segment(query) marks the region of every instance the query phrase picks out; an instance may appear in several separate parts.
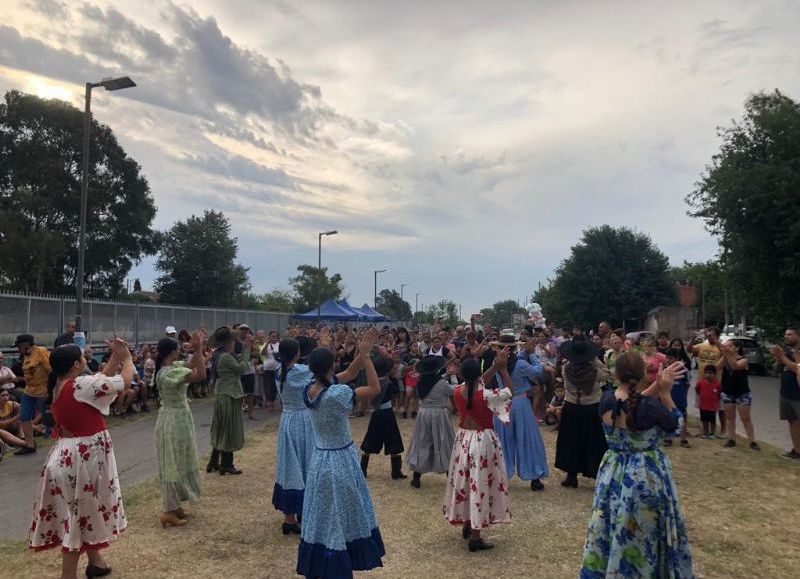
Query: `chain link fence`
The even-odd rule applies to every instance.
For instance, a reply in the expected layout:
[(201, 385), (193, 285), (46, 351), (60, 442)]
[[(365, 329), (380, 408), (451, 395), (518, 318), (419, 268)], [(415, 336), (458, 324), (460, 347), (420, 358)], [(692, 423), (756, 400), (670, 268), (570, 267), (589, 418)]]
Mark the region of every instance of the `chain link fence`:
[[(219, 326), (245, 322), (254, 330), (275, 330), (282, 332), (286, 330), (291, 314), (258, 311), (184, 306), (162, 304), (84, 300), (82, 330), (87, 333), (87, 343), (97, 345), (102, 344), (104, 339), (116, 335), (134, 345), (157, 341), (163, 336), (166, 325), (191, 331), (203, 326), (210, 332)], [(50, 347), (63, 330), (66, 322), (75, 319), (75, 300), (68, 298), (0, 293), (0, 349), (11, 348), (17, 335), (25, 333), (32, 334), (38, 344)]]

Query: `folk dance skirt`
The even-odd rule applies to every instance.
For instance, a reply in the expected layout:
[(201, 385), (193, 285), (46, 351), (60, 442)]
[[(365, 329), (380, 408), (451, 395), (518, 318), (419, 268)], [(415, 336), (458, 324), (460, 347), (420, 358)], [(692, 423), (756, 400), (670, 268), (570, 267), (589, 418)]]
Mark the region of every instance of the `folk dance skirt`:
[(495, 416), (494, 425), (497, 435), (501, 442), (505, 459), (506, 470), (508, 477), (513, 477), (516, 472), (520, 479), (527, 481), (548, 477), (549, 472), (544, 445), (528, 396), (513, 396), (510, 417), (510, 423), (506, 426)]
[(487, 429), (482, 431), (458, 429), (450, 463), (443, 509), (444, 516), (450, 524), (461, 526), (469, 522), (472, 529), (479, 530), (494, 524), (511, 522), (510, 499), (504, 458), (501, 444), (495, 432)]
[(211, 428), (211, 447), (221, 452), (234, 452), (240, 450), (244, 445), (244, 427), (242, 407), (242, 399), (219, 394), (216, 396)]
[(64, 552), (79, 552), (104, 548), (116, 540), (127, 524), (122, 502), (119, 479), (110, 434), (105, 430), (91, 436), (64, 438), (60, 439), (51, 450), (41, 473), (41, 484), (34, 506), (33, 519), (28, 538), (28, 547), (37, 550), (61, 547)]
[(447, 472), (454, 445), (455, 436), (451, 422), (449, 409), (441, 407), (420, 407), (407, 457), (408, 466), (413, 472), (424, 473), (432, 472), (439, 473)]
[(311, 460), (315, 449), (314, 434), (310, 418), (306, 409), (292, 410), (283, 409), (277, 439), (276, 475), (272, 498), (272, 503), (275, 508), (287, 515), (302, 515), (304, 498), (305, 483)]
[(164, 512), (179, 509), (182, 501), (197, 502), (202, 492), (198, 462), (194, 422), (188, 403), (178, 407), (162, 406), (159, 411), (155, 427), (155, 438), (163, 507)]

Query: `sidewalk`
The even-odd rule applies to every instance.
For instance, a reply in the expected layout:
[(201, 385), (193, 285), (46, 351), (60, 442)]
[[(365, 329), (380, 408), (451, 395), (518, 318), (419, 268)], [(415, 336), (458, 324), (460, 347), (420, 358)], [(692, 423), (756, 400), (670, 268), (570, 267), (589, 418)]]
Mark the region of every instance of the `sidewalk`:
[[(0, 519), (0, 540), (26, 538), (31, 519), (34, 497), (38, 489), (41, 468), (50, 449), (42, 449), (34, 455), (18, 457), (7, 455), (0, 464)], [(154, 441), (154, 425), (157, 412), (153, 412), (150, 417), (112, 427), (111, 432), (119, 474), (123, 488), (158, 475)], [(210, 427), (213, 410), (213, 400), (191, 400), (191, 404), (196, 428), (197, 444), (202, 468), (210, 448)], [(258, 409), (256, 420), (244, 419), (245, 429), (248, 430), (278, 419), (280, 412), (267, 413), (262, 409)]]

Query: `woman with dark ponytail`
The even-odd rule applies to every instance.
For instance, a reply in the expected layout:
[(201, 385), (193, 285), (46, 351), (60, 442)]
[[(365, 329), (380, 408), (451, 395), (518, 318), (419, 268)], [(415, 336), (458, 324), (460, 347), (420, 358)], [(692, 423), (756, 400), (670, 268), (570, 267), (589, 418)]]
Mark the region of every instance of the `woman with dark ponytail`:
[[(381, 558), (385, 553), (368, 488), (358, 461), (358, 456), (349, 427), (349, 414), (358, 400), (371, 400), (380, 393), (380, 383), (370, 355), (378, 334), (374, 329), (367, 331), (360, 340), (358, 361), (351, 365), (346, 372), (334, 375), (335, 354), (330, 348), (330, 335), (324, 328), (319, 339), (321, 347), (316, 348), (309, 357), (309, 368), (316, 379), (304, 389), (304, 399), (311, 419), (316, 445), (307, 476), (302, 525), (301, 541), (298, 554), (297, 573), (308, 578), (351, 578), (354, 570), (362, 571), (382, 566)], [(367, 386), (352, 388), (347, 384), (362, 365), (367, 377)]]
[[(510, 523), (511, 519), (508, 480), (501, 442), (494, 430), (494, 418), (498, 419), (502, 425), (511, 421), (513, 383), (508, 372), (509, 348), (498, 351), (491, 367), (481, 376), (480, 363), (476, 358), (468, 358), (461, 364), (461, 374), (466, 382), (456, 389), (453, 398), (459, 418), (459, 426), (450, 460), (443, 512), (450, 525), (461, 526), (463, 539), (469, 539), (468, 548), (470, 552), (492, 549), (493, 545), (481, 539), (481, 530), (497, 523)], [(507, 388), (490, 390), (484, 387), (484, 383), (490, 383), (498, 372)]]
[(194, 354), (188, 362), (179, 361), (181, 351), (177, 340), (167, 337), (163, 338), (158, 342), (155, 364), (155, 383), (160, 393), (161, 402), (155, 427), (155, 441), (159, 470), (163, 508), (160, 518), (161, 526), (184, 526), (187, 521), (186, 515), (180, 505), (182, 501), (198, 502), (201, 491), (194, 422), (187, 398), (188, 385), (202, 383), (206, 377), (206, 360), (202, 352), (204, 336), (199, 331), (190, 336)]
[(598, 472), (591, 518), (588, 526), (580, 577), (586, 579), (610, 577), (661, 577), (677, 579), (694, 577), (690, 548), (669, 461), (659, 444), (664, 433), (679, 433), (682, 416), (672, 401), (671, 392), (674, 380), (684, 376), (687, 370), (679, 361), (660, 371), (657, 380), (648, 387), (645, 383), (645, 362), (635, 352), (626, 352), (616, 359), (615, 373), (620, 387), (604, 393), (599, 407), (609, 447)]
[(84, 574), (90, 578), (108, 575), (112, 572), (99, 551), (118, 539), (127, 526), (112, 442), (104, 419), (118, 394), (129, 388), (135, 370), (127, 345), (123, 340), (116, 339), (108, 343), (111, 355), (102, 374), (84, 375), (86, 362), (80, 347), (73, 344), (59, 346), (51, 352), (49, 362), (56, 379), (51, 410), (60, 437), (49, 454), (41, 475), (41, 485), (34, 507), (34, 514), (28, 541), (29, 547), (35, 550), (60, 548), (62, 553), (61, 579), (76, 579), (80, 554), (86, 551), (89, 562)]

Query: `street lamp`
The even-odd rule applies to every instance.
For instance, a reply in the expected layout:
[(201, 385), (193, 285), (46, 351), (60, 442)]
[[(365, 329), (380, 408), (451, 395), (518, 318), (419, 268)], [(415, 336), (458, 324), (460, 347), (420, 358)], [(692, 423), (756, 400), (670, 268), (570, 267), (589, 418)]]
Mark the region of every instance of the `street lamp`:
[(329, 230), (331, 231), (322, 232), (318, 234), (318, 272), (320, 279), (320, 288), (318, 296), (317, 323), (319, 327), (320, 317), (320, 313), (322, 293), (322, 279), (321, 256), (321, 240), (323, 236), (337, 235), (338, 231), (336, 230)]
[(374, 273), (374, 307), (377, 308), (377, 277), (379, 273), (387, 272), (386, 268), (381, 270), (375, 270)]
[(404, 291), (404, 287), (410, 284), (401, 284), (401, 288), (400, 295), (402, 301), (403, 299)]
[(85, 255), (85, 243), (88, 197), (88, 180), (89, 164), (91, 117), (91, 92), (93, 88), (103, 87), (108, 91), (114, 91), (133, 87), (137, 84), (128, 76), (114, 78), (107, 78), (95, 83), (86, 82), (85, 87), (85, 101), (83, 147), (83, 159), (81, 183), (80, 229), (79, 238), (79, 254), (76, 287), (76, 308), (75, 323), (77, 332), (82, 331), (82, 310)]
[(415, 317), (416, 317), (419, 311), (418, 303), (419, 297), (419, 296), (423, 294), (419, 293), (416, 293), (415, 298)]

